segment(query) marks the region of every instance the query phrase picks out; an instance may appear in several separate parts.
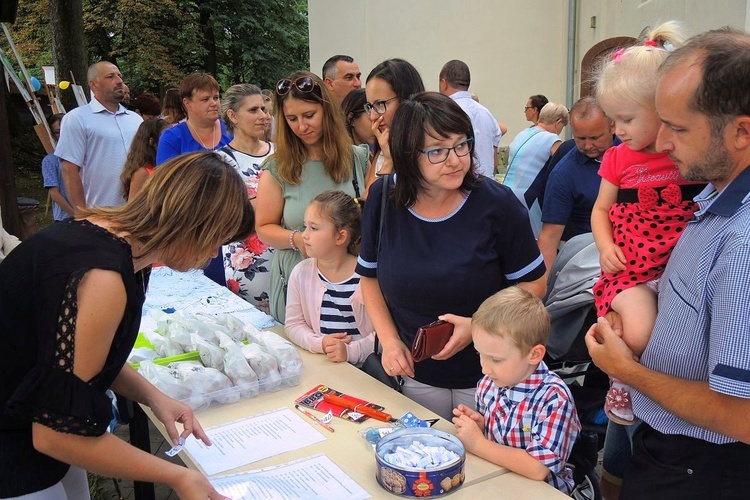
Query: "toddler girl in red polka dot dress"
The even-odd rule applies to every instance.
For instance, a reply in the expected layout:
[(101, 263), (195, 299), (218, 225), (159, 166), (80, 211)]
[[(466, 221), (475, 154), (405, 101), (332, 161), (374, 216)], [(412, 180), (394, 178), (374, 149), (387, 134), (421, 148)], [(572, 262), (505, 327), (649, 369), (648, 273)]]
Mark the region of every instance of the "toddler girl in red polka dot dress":
[[(592, 231), (600, 255), (601, 277), (594, 287), (595, 302), (599, 317), (612, 310), (622, 316), (622, 338), (638, 357), (646, 347), (656, 318), (658, 282), (677, 240), (696, 209), (692, 199), (703, 187), (683, 181), (668, 154), (657, 151), (656, 141), (661, 122), (655, 110), (655, 91), (659, 64), (685, 40), (677, 24), (669, 21), (652, 30), (644, 43), (616, 51), (600, 71), (597, 83), (597, 97), (604, 112), (614, 122), (616, 134), (623, 143), (608, 150), (603, 157), (599, 173), (602, 178), (600, 190), (592, 214)], [(614, 378), (604, 406), (610, 420), (627, 425), (634, 423), (629, 388)]]

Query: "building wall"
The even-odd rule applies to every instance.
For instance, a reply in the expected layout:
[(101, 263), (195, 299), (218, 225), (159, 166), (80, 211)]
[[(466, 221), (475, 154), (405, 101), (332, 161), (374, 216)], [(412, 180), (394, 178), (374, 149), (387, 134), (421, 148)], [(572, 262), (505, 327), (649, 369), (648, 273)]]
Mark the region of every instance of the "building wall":
[[(607, 0), (579, 0), (578, 6), (576, 78), (576, 95), (578, 95), (580, 76), (580, 63), (583, 56), (590, 47), (605, 39), (622, 36), (638, 37), (646, 26), (655, 26), (664, 21), (675, 20), (682, 22), (688, 36), (727, 25), (747, 30), (750, 13), (747, 0), (720, 0), (712, 2), (701, 0), (625, 0), (621, 1)], [(591, 27), (594, 15), (596, 28)]]
[[(354, 57), (363, 73), (363, 79), (376, 64), (387, 58), (401, 57), (415, 65), (420, 72), (428, 90), (437, 90), (439, 70), (446, 61), (459, 58), (468, 64), (472, 72), (471, 91), (476, 92), (480, 100), (510, 130), (501, 143), (507, 146), (517, 133), (530, 124), (524, 119), (523, 108), (529, 95), (542, 93), (552, 101), (566, 103), (568, 0), (309, 0), (311, 70), (319, 75), (326, 58), (341, 53)], [(644, 27), (663, 20), (676, 19), (684, 21), (689, 35), (728, 24), (748, 31), (750, 24), (750, 9), (746, 0), (578, 0), (574, 88), (574, 99), (579, 95), (580, 61), (588, 49), (599, 41), (616, 36), (638, 36)], [(596, 28), (590, 28), (592, 16), (596, 16)]]

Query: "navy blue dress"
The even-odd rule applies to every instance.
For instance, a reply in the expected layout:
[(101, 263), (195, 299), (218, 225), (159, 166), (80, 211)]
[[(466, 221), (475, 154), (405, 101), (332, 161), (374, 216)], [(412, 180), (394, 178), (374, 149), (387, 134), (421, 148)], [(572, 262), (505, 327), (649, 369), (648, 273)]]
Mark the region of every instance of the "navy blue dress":
[[(396, 205), (392, 198), (388, 197), (380, 254), (377, 254), (379, 221), (381, 210), (383, 179), (378, 179), (371, 187), (364, 211), (362, 243), (356, 272), (365, 277), (377, 277), (401, 340), (410, 348), (418, 327), (436, 320), (438, 316), (449, 312), (470, 318), (484, 300), (498, 291), (519, 282), (533, 281), (544, 275), (545, 267), (530, 226), (527, 211), (510, 189), (489, 179), (483, 179), (479, 186), (468, 193), (463, 203), (455, 212), (440, 220), (426, 220), (410, 209)], [(478, 355), (471, 344), (448, 360), (440, 361), (428, 359), (415, 364), (415, 380), (435, 387), (462, 389), (475, 387), (482, 374)]]

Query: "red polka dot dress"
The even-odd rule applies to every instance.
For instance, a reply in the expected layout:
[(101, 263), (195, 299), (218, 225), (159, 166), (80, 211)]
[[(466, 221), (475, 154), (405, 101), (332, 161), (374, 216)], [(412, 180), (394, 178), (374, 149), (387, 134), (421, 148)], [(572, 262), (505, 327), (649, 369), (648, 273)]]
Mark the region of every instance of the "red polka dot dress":
[(660, 277), (673, 250), (688, 221), (692, 219), (697, 206), (691, 199), (703, 188), (700, 184), (689, 183), (683, 180), (673, 162), (663, 153), (650, 154), (631, 150), (624, 143), (608, 150), (604, 155), (599, 176), (620, 187), (620, 195), (609, 211), (609, 218), (612, 224), (614, 241), (621, 249), (627, 261), (626, 270), (613, 273), (602, 273), (593, 290), (598, 315), (602, 316), (610, 310), (611, 302), (618, 293), (635, 285), (648, 282)]

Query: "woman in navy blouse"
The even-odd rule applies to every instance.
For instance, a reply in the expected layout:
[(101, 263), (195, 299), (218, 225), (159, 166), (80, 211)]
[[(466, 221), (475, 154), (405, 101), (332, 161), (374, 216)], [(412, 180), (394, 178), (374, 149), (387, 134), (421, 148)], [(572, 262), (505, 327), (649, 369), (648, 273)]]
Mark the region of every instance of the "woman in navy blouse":
[[(362, 245), (357, 270), (360, 275), (367, 311), (374, 324), (383, 349), (382, 363), (388, 374), (404, 376), (404, 394), (447, 419), (459, 402), (474, 407), (474, 389), (482, 374), (478, 356), (471, 343), (470, 318), (482, 301), (500, 289), (517, 284), (541, 297), (545, 291), (543, 261), (530, 227), (526, 210), (508, 188), (476, 174), (473, 152), (473, 129), (469, 118), (453, 100), (437, 93), (423, 92), (401, 103), (394, 117), (389, 140), (395, 174), (376, 181), (372, 186), (364, 212)], [(417, 329), (439, 318), (455, 324), (454, 334), (443, 350), (431, 358), (415, 364), (409, 351)], [(385, 209), (381, 211), (382, 189), (388, 189)], [(382, 238), (378, 235), (381, 215), (384, 219)]]

